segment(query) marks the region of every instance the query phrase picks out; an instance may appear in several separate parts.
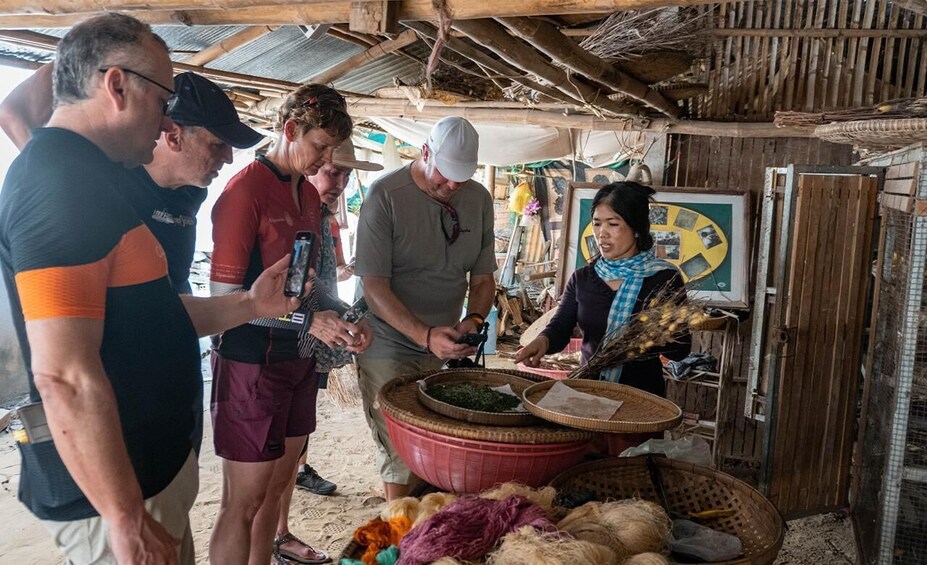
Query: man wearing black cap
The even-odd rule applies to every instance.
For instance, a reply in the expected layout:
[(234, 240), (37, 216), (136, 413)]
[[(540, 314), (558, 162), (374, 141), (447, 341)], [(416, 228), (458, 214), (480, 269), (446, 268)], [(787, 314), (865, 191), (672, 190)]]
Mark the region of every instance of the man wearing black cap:
[[(232, 162), (232, 148), (248, 148), (262, 140), (262, 135), (241, 122), (232, 102), (214, 82), (192, 72), (185, 72), (174, 77), (174, 94), (168, 102), (168, 114), (174, 124), (158, 139), (152, 162), (130, 171), (140, 179), (126, 195), (130, 203), (164, 248), (167, 257), (169, 275), (178, 292), (187, 294), (191, 292), (189, 277), (196, 237), (196, 215), (206, 196), (205, 190), (224, 165)], [(20, 150), (29, 141), (31, 129), (42, 126), (51, 114), (52, 64), (47, 64), (14, 90), (0, 105), (0, 126)]]

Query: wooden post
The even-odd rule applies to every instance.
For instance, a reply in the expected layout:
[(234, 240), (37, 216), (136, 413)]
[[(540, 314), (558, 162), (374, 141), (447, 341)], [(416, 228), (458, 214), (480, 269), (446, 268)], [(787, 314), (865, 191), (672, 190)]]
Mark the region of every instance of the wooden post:
[(371, 1), (352, 1), (349, 23), (349, 29), (352, 31), (373, 34), (392, 34), (396, 33), (398, 18), (399, 1), (387, 0)]

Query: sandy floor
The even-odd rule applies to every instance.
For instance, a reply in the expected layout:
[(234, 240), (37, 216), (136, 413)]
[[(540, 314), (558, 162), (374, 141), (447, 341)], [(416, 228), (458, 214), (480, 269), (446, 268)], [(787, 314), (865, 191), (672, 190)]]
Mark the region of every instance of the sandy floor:
[[(293, 532), (315, 546), (326, 549), (336, 558), (356, 528), (378, 513), (381, 508), (370, 496), (376, 494), (380, 484), (374, 468), (373, 444), (359, 408), (345, 409), (332, 403), (323, 392), (319, 402), (319, 428), (310, 439), (310, 461), (323, 476), (337, 483), (339, 488), (335, 495), (325, 498), (298, 489), (294, 496), (290, 524)], [(0, 532), (0, 565), (49, 565), (63, 563), (41, 524), (16, 500), (19, 465), (19, 456), (8, 431), (0, 434)], [(826, 515), (790, 522), (785, 544), (776, 563), (789, 564), (843, 564), (856, 562), (851, 521), (836, 515)], [(192, 524), (199, 563), (207, 563), (208, 540), (221, 492), (220, 460), (212, 453), (211, 430), (207, 428), (201, 460), (201, 490), (191, 515)]]

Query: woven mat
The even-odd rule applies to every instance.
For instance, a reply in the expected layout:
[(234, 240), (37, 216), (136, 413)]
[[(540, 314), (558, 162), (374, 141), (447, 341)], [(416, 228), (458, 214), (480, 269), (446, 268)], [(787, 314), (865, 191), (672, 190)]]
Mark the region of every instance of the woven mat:
[[(429, 431), (458, 438), (502, 443), (525, 444), (547, 444), (572, 442), (591, 439), (592, 433), (580, 430), (568, 428), (550, 423), (528, 426), (504, 426), (484, 425), (461, 421), (439, 414), (422, 405), (418, 399), (418, 380), (437, 372), (428, 372), (415, 375), (402, 376), (392, 380), (382, 387), (378, 399), (381, 410), (397, 421), (416, 426)], [(528, 373), (493, 369), (492, 372), (508, 373), (535, 382), (546, 381), (546, 378)], [(454, 372), (468, 371), (483, 372), (483, 369), (453, 369)]]

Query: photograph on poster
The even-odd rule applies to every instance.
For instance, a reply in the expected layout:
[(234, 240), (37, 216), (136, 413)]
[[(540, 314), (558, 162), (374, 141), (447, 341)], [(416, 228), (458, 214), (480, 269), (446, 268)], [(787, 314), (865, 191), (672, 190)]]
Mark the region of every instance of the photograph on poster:
[[(748, 204), (746, 192), (718, 191), (672, 187), (653, 187), (656, 192), (650, 214), (655, 255), (679, 267), (690, 296), (712, 305), (734, 307), (747, 307), (747, 264), (749, 236), (746, 232)], [(597, 254), (591, 221), (592, 199), (601, 185), (586, 183), (571, 183), (565, 195), (563, 222), (563, 255), (558, 276), (557, 287), (560, 292), (574, 271), (588, 264)]]

